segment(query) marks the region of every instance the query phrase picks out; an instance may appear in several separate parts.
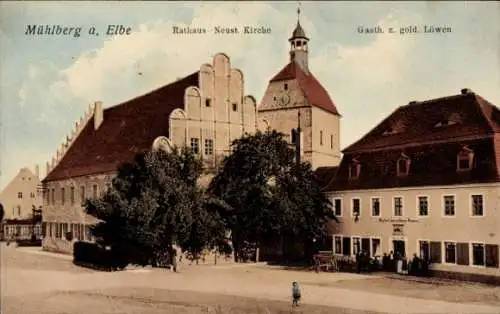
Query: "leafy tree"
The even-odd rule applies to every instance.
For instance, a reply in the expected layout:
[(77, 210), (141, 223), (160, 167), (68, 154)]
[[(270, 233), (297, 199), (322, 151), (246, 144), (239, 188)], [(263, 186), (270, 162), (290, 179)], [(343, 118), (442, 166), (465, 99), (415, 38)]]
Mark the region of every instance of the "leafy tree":
[(232, 239), (235, 250), (239, 256), (244, 249), (243, 244), (247, 242), (259, 245), (274, 239), (288, 235), (310, 239), (323, 236), (328, 232), (326, 222), (333, 218), (331, 208), (331, 204), (321, 191), (319, 186), (309, 165), (304, 163), (298, 166), (294, 162), (295, 152), (284, 139), (284, 135), (275, 131), (257, 132), (253, 135), (247, 135), (232, 142), (232, 154), (224, 160), (219, 171), (212, 181), (209, 187), (209, 192), (225, 201), (234, 210), (227, 212), (222, 212), (221, 216), (226, 223), (226, 227), (232, 231)]
[(206, 210), (203, 194), (196, 184), (202, 172), (202, 162), (187, 148), (175, 149), (170, 154), (160, 150), (138, 155), (133, 163), (127, 163), (120, 167), (110, 189), (99, 199), (88, 200), (86, 204), (87, 212), (101, 221), (91, 229), (99, 244), (110, 247), (116, 254), (132, 263), (143, 265), (160, 263), (168, 254), (168, 250), (174, 242), (189, 250), (196, 250), (209, 244), (212, 234), (219, 224)]

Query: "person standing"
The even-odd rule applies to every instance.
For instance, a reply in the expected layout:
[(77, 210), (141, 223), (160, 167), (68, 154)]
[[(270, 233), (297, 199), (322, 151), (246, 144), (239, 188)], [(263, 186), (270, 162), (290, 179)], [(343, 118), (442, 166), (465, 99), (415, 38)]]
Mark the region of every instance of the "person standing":
[(177, 272), (177, 251), (175, 247), (173, 245), (171, 248), (172, 267), (174, 272)]

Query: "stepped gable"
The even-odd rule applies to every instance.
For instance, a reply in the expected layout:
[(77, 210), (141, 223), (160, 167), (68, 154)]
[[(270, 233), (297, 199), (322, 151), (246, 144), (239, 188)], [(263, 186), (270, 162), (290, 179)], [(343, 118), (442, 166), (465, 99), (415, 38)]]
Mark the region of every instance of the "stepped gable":
[(295, 61), (291, 61), (276, 75), (269, 82), (276, 82), (296, 79), (299, 87), (310, 105), (320, 108), (336, 115), (340, 115), (335, 105), (331, 99), (328, 93), (318, 80), (317, 80), (312, 73), (306, 74)]
[(198, 87), (199, 83), (198, 76), (200, 72), (196, 72), (186, 77), (152, 91), (146, 94), (112, 107), (103, 110), (103, 121), (97, 130), (94, 129), (93, 116), (88, 122), (62, 159), (43, 181), (45, 182), (65, 179), (73, 177), (113, 172), (123, 163), (133, 161), (137, 153), (147, 151), (151, 146), (155, 138), (159, 136), (169, 136), (169, 116), (174, 109), (184, 108), (184, 102), (185, 90), (192, 85)]
[[(398, 108), (378, 125), (355, 143), (343, 150), (344, 155), (336, 175), (324, 190), (330, 191), (428, 186), (500, 182), (500, 109), (468, 90), (463, 90), (462, 94), (420, 102), (414, 102)], [(457, 156), (465, 148), (474, 152), (472, 169), (467, 171), (457, 171)], [(397, 162), (402, 156), (410, 159), (409, 174), (397, 175)], [(360, 168), (359, 177), (349, 179), (349, 167), (357, 162)]]

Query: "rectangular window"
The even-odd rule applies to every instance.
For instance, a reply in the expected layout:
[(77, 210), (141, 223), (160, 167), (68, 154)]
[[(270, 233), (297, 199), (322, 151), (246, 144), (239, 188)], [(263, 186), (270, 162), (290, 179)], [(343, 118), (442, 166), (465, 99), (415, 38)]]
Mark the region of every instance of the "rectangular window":
[(61, 204), (64, 205), (65, 203), (65, 188), (61, 188)]
[(380, 199), (378, 198), (372, 198), (372, 216), (376, 217), (380, 216)]
[(213, 155), (213, 140), (211, 139), (205, 139), (205, 145), (204, 149), (205, 151), (205, 155)]
[(381, 240), (377, 238), (372, 238), (371, 241), (371, 255), (372, 257), (376, 256), (380, 256), (381, 250)]
[(70, 199), (71, 205), (74, 205), (75, 203), (75, 189), (76, 188), (72, 187), (70, 189)]
[(430, 242), (430, 262), (433, 263), (442, 263), (442, 262), (441, 242)]
[(403, 214), (403, 201), (402, 197), (394, 197), (394, 216), (402, 216)]
[(360, 199), (354, 198), (356, 199), (352, 199), (352, 215), (355, 216), (360, 216)]
[(330, 145), (333, 150), (334, 144), (333, 146), (334, 142), (334, 137), (332, 134), (330, 137)]
[(471, 196), (472, 208), (472, 216), (483, 216), (483, 195), (473, 195)]
[(53, 188), (51, 192), (52, 196), (51, 194), (52, 201), (52, 205), (56, 204), (55, 203), (55, 188)]
[(31, 192), (30, 195), (31, 198), (35, 198), (35, 193), (33, 192)]
[(456, 261), (457, 265), (461, 265), (468, 266), (470, 265), (469, 250), (469, 243), (457, 243), (456, 246)]
[(369, 255), (370, 251), (370, 238), (362, 238), (361, 241), (361, 250), (368, 253)]
[(23, 193), (22, 192), (18, 192), (18, 199), (22, 199), (23, 195)]
[(342, 200), (340, 199), (334, 199), (334, 215), (338, 217), (342, 216)]
[(428, 216), (428, 197), (426, 196), (419, 196), (418, 199), (418, 210), (419, 216)]
[(93, 197), (95, 200), (98, 196), (98, 186), (94, 184), (93, 187)]
[(232, 109), (235, 113), (237, 111), (238, 107), (237, 103), (232, 103)]
[(455, 214), (455, 197), (452, 195), (446, 195), (448, 196), (444, 196), (444, 215), (447, 216), (454, 216)]
[(446, 242), (444, 243), (445, 249), (445, 263), (456, 264), (456, 244), (452, 242)]
[(83, 205), (85, 201), (86, 198), (85, 193), (85, 188), (86, 187), (82, 186), (80, 188), (80, 196), (81, 204)]
[(477, 266), (484, 266), (486, 265), (486, 261), (485, 256), (486, 256), (485, 252), (485, 248), (484, 244), (477, 243), (473, 243), (472, 246), (472, 265)]
[(430, 243), (427, 241), (419, 241), (419, 257), (426, 261), (429, 261), (430, 259), (431, 254), (430, 253)]
[(339, 236), (335, 236), (334, 239), (334, 253), (337, 254), (342, 254), (342, 237)]
[(205, 101), (205, 106), (207, 107), (211, 107), (211, 99), (209, 98), (208, 97)]
[(353, 246), (352, 250), (352, 254), (355, 255), (359, 253), (361, 249), (361, 242), (359, 237), (352, 237), (352, 246)]
[(342, 247), (343, 251), (343, 255), (347, 256), (351, 255), (351, 241), (350, 237), (343, 237), (342, 242), (343, 240)]
[(320, 131), (320, 145), (323, 145), (323, 131)]
[(485, 255), (486, 255), (485, 259), (486, 267), (498, 268), (499, 266), (499, 245), (495, 245), (487, 244), (485, 246)]
[(199, 152), (199, 139), (197, 138), (191, 138), (190, 143), (191, 150), (194, 154), (198, 154)]

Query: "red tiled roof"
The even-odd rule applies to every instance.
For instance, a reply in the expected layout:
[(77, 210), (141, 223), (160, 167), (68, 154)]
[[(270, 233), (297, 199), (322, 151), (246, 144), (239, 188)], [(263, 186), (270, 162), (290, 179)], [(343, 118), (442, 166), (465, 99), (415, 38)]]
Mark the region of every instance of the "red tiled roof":
[(326, 187), (330, 181), (334, 178), (339, 168), (337, 167), (320, 167), (315, 170), (315, 177), (318, 181), (322, 188)]
[(335, 105), (331, 99), (328, 93), (317, 79), (310, 73), (308, 74), (304, 72), (296, 62), (292, 61), (284, 67), (279, 73), (270, 80), (270, 82), (276, 82), (296, 79), (300, 88), (310, 105), (320, 108), (336, 115), (340, 115)]
[[(332, 191), (407, 187), (466, 184), (500, 182), (500, 174), (497, 165), (495, 148), (493, 140), (488, 138), (473, 141), (453, 142), (451, 139), (449, 143), (417, 146), (404, 149), (404, 154), (410, 158), (409, 174), (405, 176), (397, 176), (397, 168), (396, 164), (403, 151), (402, 149), (383, 150), (344, 155), (336, 176), (330, 182), (324, 190)], [(474, 168), (470, 171), (457, 171), (457, 155), (461, 150), (464, 144), (474, 151)], [(349, 165), (354, 157), (360, 164), (360, 176), (356, 179), (349, 179)]]
[[(500, 110), (479, 96), (472, 93), (465, 94), (441, 98), (407, 105), (399, 108), (361, 139), (346, 149), (337, 173), (325, 189), (328, 191), (426, 186), (500, 182)], [(457, 171), (457, 155), (466, 146), (474, 152), (473, 167), (470, 171)], [(410, 158), (409, 174), (405, 176), (397, 176), (397, 161), (403, 153)], [(360, 174), (358, 179), (349, 179), (349, 167), (354, 158), (360, 165)], [(391, 135), (383, 135), (390, 128), (397, 132)], [(453, 121), (454, 124), (438, 126), (447, 121)]]
[[(500, 131), (500, 110), (473, 92), (409, 104), (398, 108), (378, 125), (359, 140), (343, 150), (344, 153), (388, 148), (396, 145), (403, 146), (419, 145), (426, 143), (430, 144), (442, 141), (446, 142), (451, 139), (469, 139), (480, 138)], [(438, 123), (446, 120), (452, 120), (457, 123), (451, 125), (436, 127)], [(392, 129), (397, 132), (391, 134), (383, 134)]]
[(44, 182), (64, 179), (72, 177), (113, 172), (123, 163), (132, 161), (137, 153), (148, 150), (157, 136), (168, 136), (169, 126), (169, 116), (174, 109), (184, 107), (184, 97), (186, 88), (190, 86), (198, 86), (198, 71), (188, 76), (175, 82), (118, 105), (105, 109), (103, 113), (103, 121), (97, 130), (94, 130), (93, 118), (91, 118), (59, 163), (45, 178)]

